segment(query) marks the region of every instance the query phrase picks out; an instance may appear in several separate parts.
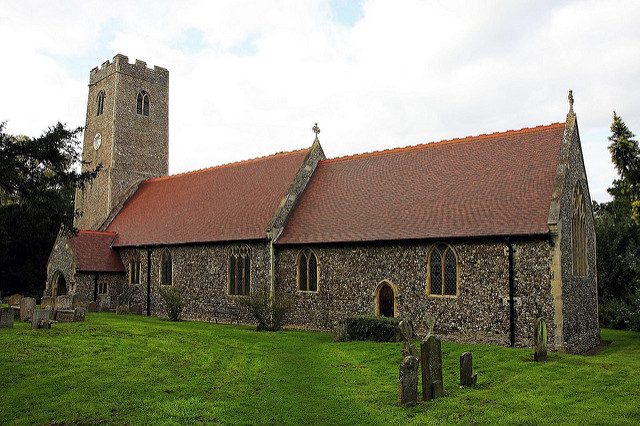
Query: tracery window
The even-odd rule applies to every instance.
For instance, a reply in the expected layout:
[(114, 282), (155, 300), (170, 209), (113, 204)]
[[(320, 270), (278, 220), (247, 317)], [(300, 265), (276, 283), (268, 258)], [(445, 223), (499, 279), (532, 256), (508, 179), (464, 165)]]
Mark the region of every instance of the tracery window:
[(451, 246), (444, 244), (439, 244), (434, 247), (429, 255), (428, 262), (428, 293), (432, 295), (457, 296), (458, 290), (457, 255)]
[(141, 264), (139, 258), (135, 257), (130, 260), (129, 265), (129, 284), (134, 285), (140, 284), (140, 280)]
[(108, 284), (105, 282), (99, 282), (98, 285), (98, 294), (107, 294), (108, 292)]
[(573, 193), (572, 216), (572, 246), (573, 268), (573, 274), (577, 276), (587, 276), (587, 254), (586, 247), (587, 243), (586, 220), (586, 206), (584, 194), (581, 184), (578, 182), (575, 187)]
[(298, 289), (301, 291), (309, 291), (314, 292), (318, 291), (319, 273), (318, 262), (316, 254), (310, 249), (304, 249), (299, 253), (297, 261), (297, 273)]
[(162, 254), (161, 260), (160, 281), (161, 285), (172, 285), (173, 272), (172, 271), (172, 258), (171, 253), (167, 251)]
[(103, 90), (100, 90), (97, 96), (96, 101), (96, 116), (101, 116), (99, 115), (103, 114), (104, 109), (105, 93)]
[(138, 93), (137, 98), (137, 114), (145, 116), (149, 116), (149, 114), (150, 102), (148, 93), (146, 91), (142, 91)]
[(229, 294), (234, 295), (248, 295), (250, 292), (251, 269), (250, 250), (248, 247), (235, 247), (229, 251), (228, 268)]

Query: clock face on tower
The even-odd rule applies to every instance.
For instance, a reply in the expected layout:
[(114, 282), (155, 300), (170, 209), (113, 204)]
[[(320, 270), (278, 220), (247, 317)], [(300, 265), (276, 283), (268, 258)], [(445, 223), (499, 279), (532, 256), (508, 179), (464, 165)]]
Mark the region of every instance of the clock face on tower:
[(97, 150), (100, 148), (101, 144), (101, 134), (99, 133), (97, 133), (94, 138), (93, 143), (94, 149)]

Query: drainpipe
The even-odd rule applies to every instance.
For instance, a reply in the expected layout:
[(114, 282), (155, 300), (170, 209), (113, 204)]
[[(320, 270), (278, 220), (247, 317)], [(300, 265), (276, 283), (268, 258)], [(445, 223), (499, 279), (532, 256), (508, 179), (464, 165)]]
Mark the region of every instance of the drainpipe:
[(98, 287), (98, 274), (95, 274), (94, 277), (94, 287), (93, 298), (93, 302), (97, 303)]
[(275, 251), (274, 247), (273, 240), (270, 240), (269, 244), (270, 256), (270, 300), (272, 304), (275, 299)]
[(514, 270), (514, 265), (513, 246), (512, 242), (511, 237), (507, 237), (508, 254), (509, 272), (509, 312), (510, 334), (510, 346), (515, 348), (515, 333), (516, 323), (515, 318), (516, 314), (515, 307), (515, 293)]
[(147, 316), (151, 316), (151, 249), (147, 247)]

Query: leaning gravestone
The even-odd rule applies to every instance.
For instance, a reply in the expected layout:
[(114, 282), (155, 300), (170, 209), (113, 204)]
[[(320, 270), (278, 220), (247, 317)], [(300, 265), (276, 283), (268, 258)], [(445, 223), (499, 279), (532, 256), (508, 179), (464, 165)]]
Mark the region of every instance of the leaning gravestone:
[(442, 374), (442, 360), (441, 341), (435, 335), (429, 335), (426, 340), (422, 340), (421, 346), (422, 387), (424, 401), (432, 400), (445, 394), (444, 393)]
[(409, 355), (405, 357), (400, 366), (399, 374), (398, 395), (399, 404), (403, 406), (412, 406), (417, 403), (418, 393), (418, 374), (419, 362), (417, 358)]
[(36, 304), (35, 299), (30, 297), (23, 297), (20, 302), (20, 321), (31, 321)]
[(462, 387), (475, 385), (477, 382), (477, 374), (473, 374), (472, 357), (472, 353), (466, 352), (461, 355), (460, 360), (460, 386)]
[(542, 362), (547, 361), (547, 329), (545, 320), (542, 318), (536, 318), (534, 325), (534, 361), (538, 362)]
[(42, 297), (40, 306), (42, 307), (40, 308), (45, 308), (50, 307), (48, 308), (54, 309), (55, 307), (55, 300), (57, 300), (53, 297)]
[(49, 329), (51, 326), (50, 316), (51, 310), (49, 309), (40, 309), (36, 308), (33, 315), (32, 320), (32, 329)]
[(61, 295), (56, 297), (55, 305), (55, 309), (58, 310), (63, 310), (72, 309), (72, 296), (66, 295)]
[(77, 322), (81, 322), (85, 321), (86, 309), (82, 307), (76, 307), (74, 311), (74, 321)]
[(400, 331), (403, 341), (403, 357), (410, 356), (417, 358), (418, 356), (417, 352), (412, 342), (413, 337), (414, 333), (413, 327), (410, 321), (406, 320), (402, 320), (399, 324)]
[(9, 307), (5, 308), (3, 307), (1, 308), (0, 309), (0, 328), (12, 328), (14, 324), (14, 317), (13, 308)]

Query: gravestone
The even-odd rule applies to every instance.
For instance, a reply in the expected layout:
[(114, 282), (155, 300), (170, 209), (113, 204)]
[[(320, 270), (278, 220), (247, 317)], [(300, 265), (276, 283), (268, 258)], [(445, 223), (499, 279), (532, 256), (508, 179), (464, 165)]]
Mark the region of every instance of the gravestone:
[(417, 358), (418, 356), (417, 352), (412, 342), (412, 339), (414, 335), (413, 327), (410, 321), (406, 320), (402, 320), (399, 324), (400, 331), (403, 341), (403, 357), (410, 356)]
[(30, 297), (23, 297), (20, 301), (20, 321), (31, 321), (36, 304), (35, 299)]
[(51, 309), (40, 309), (36, 308), (34, 311), (32, 321), (32, 329), (43, 329), (41, 328), (47, 329), (51, 328), (51, 323), (50, 319)]
[(472, 353), (466, 352), (461, 355), (460, 360), (460, 386), (462, 387), (475, 385), (477, 382), (477, 374), (473, 374), (472, 357)]
[(143, 308), (142, 304), (132, 304), (130, 310), (130, 311), (132, 314), (141, 315), (143, 312)]
[(538, 362), (542, 362), (547, 361), (547, 329), (545, 320), (542, 318), (536, 318), (534, 325), (534, 361)]
[(72, 309), (72, 296), (68, 295), (61, 295), (56, 297), (55, 305), (55, 309), (58, 310), (63, 310)]
[(399, 371), (398, 396), (399, 404), (403, 406), (412, 406), (417, 403), (418, 393), (418, 374), (419, 362), (417, 358), (413, 356), (406, 356), (401, 363)]
[(42, 307), (40, 308), (45, 308), (50, 307), (48, 308), (54, 309), (55, 307), (55, 298), (53, 297), (42, 297), (40, 306)]
[(81, 307), (84, 308), (86, 307), (86, 302), (85, 302), (80, 294), (74, 294), (72, 297), (72, 306), (71, 306), (73, 309)]
[(97, 303), (95, 302), (91, 302), (87, 304), (87, 310), (90, 312), (97, 312)]
[(432, 400), (443, 395), (444, 391), (442, 377), (442, 360), (441, 341), (435, 335), (429, 335), (421, 344), (422, 389), (424, 401)]
[(1, 308), (0, 309), (0, 328), (12, 328), (14, 324), (14, 317), (13, 308), (9, 307), (5, 308), (3, 307)]
[(83, 322), (85, 321), (86, 309), (83, 307), (76, 307), (74, 311), (74, 321), (79, 322)]
[(9, 306), (13, 307), (16, 306), (20, 306), (20, 301), (23, 297), (22, 295), (18, 294), (14, 294), (8, 298), (8, 302)]
[(75, 318), (75, 311), (71, 309), (57, 309), (54, 313), (55, 320), (59, 322), (74, 322)]
[(433, 315), (429, 314), (427, 314), (426, 319), (427, 333), (425, 339), (426, 341), (426, 338), (433, 334), (433, 330), (435, 323), (435, 319)]
[(109, 311), (111, 306), (111, 302), (110, 295), (106, 294), (100, 294), (102, 295), (98, 295), (98, 311)]

